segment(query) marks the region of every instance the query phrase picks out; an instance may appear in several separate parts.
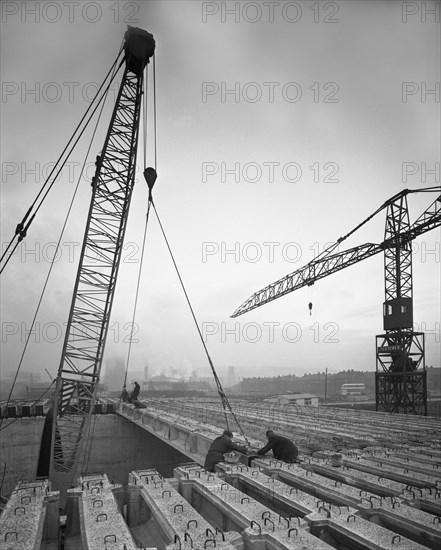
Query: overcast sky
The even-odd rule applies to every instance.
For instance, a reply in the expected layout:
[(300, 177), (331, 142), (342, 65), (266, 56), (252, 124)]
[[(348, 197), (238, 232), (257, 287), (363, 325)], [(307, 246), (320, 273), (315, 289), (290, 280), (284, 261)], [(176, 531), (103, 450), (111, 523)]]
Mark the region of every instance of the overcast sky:
[[(329, 243), (346, 234), (398, 191), (439, 185), (440, 126), (439, 121), (440, 41), (438, 2), (361, 1), (315, 2), (179, 2), (2, 2), (1, 63), (2, 243), (7, 243), (37, 193), (51, 164), (58, 157), (117, 54), (128, 23), (150, 31), (156, 39), (158, 179), (154, 190), (155, 202), (212, 358), (221, 373), (232, 364), (238, 377), (267, 376), (348, 369), (375, 371), (375, 334), (381, 334), (384, 281), (383, 256), (378, 255), (237, 318), (229, 317), (252, 293), (304, 265)], [(132, 346), (130, 370), (138, 371), (148, 364), (151, 374), (176, 370), (188, 376), (195, 368), (201, 377), (210, 374), (206, 358), (155, 218), (150, 219), (136, 320), (136, 342)], [(25, 240), (1, 277), (2, 340), (1, 375), (16, 369), (60, 232), (87, 147), (84, 139), (34, 221)], [(90, 154), (87, 177), (83, 179), (43, 301), (22, 369), (56, 375), (90, 197), (90, 184), (95, 156), (101, 150), (118, 84), (114, 85)], [(140, 177), (135, 187), (104, 361), (126, 358), (141, 251), (147, 201), (146, 185)], [(426, 365), (440, 366), (440, 234), (438, 230), (420, 236), (413, 244), (414, 319), (417, 329), (426, 331)], [(343, 244), (348, 247), (384, 240), (385, 210)], [(414, 221), (435, 198), (434, 193), (409, 195), (410, 221)], [(148, 165), (152, 165), (153, 126), (149, 125)], [(139, 174), (144, 169), (142, 147), (138, 156)]]

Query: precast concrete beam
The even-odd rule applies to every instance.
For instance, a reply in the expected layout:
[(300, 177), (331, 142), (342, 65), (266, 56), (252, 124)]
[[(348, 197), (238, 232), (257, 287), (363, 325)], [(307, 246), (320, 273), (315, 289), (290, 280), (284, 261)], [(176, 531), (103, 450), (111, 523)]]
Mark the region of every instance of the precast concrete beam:
[(244, 550), (244, 545), (241, 535), (235, 532), (223, 532), (215, 528), (201, 516), (167, 480), (162, 478), (156, 470), (133, 471), (128, 478), (131, 489), (139, 490), (141, 497), (154, 516), (156, 524), (162, 533), (162, 538), (170, 549), (178, 547), (200, 549), (215, 547), (224, 550)]
[(346, 506), (355, 507), (360, 504), (362, 499), (369, 499), (378, 495), (369, 492), (316, 473), (306, 465), (302, 467), (296, 464), (287, 464), (277, 460), (268, 458), (266, 459), (255, 459), (252, 464), (259, 468), (267, 474), (286, 483), (292, 487), (302, 490), (306, 493), (314, 496), (320, 501), (326, 501), (341, 506)]
[[(390, 538), (396, 535), (400, 535), (400, 544), (407, 545), (410, 549), (415, 542), (426, 545), (430, 548), (439, 548), (441, 541), (441, 525), (440, 518), (431, 514), (408, 505), (403, 499), (393, 496), (385, 498), (374, 493), (359, 491), (358, 498), (350, 488), (309, 470), (305, 470), (296, 465), (269, 459), (258, 459), (253, 461), (253, 465), (258, 467), (266, 473), (288, 484), (292, 487), (303, 489), (310, 495), (320, 496), (324, 499), (316, 503), (328, 511), (330, 515), (340, 517), (353, 515), (357, 523), (350, 528), (343, 522), (337, 530), (334, 526), (328, 526), (328, 530), (345, 538), (351, 538), (350, 532), (359, 531), (364, 537), (365, 525), (358, 520), (366, 519), (370, 522), (377, 523), (388, 528), (386, 533), (372, 526), (372, 544), (379, 544), (378, 548), (385, 548)], [(351, 508), (340, 504), (347, 502), (348, 496), (352, 491)], [(304, 516), (311, 524), (311, 530), (314, 522), (311, 515)], [(275, 492), (281, 490), (277, 485)], [(239, 475), (249, 475), (243, 472)], [(352, 522), (352, 518), (346, 522)], [(405, 537), (409, 539), (407, 543)]]
[(125, 521), (119, 509), (112, 491), (115, 487), (109, 481), (105, 474), (96, 474), (98, 475), (83, 476), (79, 479), (77, 491), (81, 491), (79, 506), (80, 527), (83, 550), (101, 550), (105, 548), (109, 550), (117, 549), (136, 550), (137, 548)]
[[(216, 521), (221, 521), (225, 524), (235, 525), (237, 529), (243, 530), (243, 536), (247, 543), (247, 548), (268, 548), (306, 550), (331, 550), (332, 546), (312, 535), (300, 525), (296, 517), (294, 522), (279, 514), (227, 483), (221, 478), (202, 469), (188, 468), (184, 466), (176, 469), (180, 471), (180, 491), (194, 506), (197, 501), (202, 509), (200, 513), (209, 508), (217, 511)], [(225, 469), (224, 464), (221, 469)], [(229, 471), (233, 471), (233, 466)]]
[(204, 463), (206, 455), (213, 439), (221, 434), (222, 430), (213, 426), (209, 426), (199, 421), (188, 419), (183, 419), (176, 414), (169, 414), (162, 412), (160, 414), (152, 408), (141, 409), (137, 409), (131, 405), (123, 403), (119, 405), (118, 414), (129, 419), (150, 433), (165, 441), (172, 447), (188, 457), (190, 460), (202, 465)]
[(344, 466), (355, 469), (375, 475), (381, 478), (385, 477), (403, 484), (418, 487), (423, 487), (438, 488), (441, 484), (441, 479), (440, 472), (436, 471), (428, 473), (422, 473), (410, 470), (405, 464), (399, 467), (388, 465), (384, 466), (382, 461), (378, 460), (374, 465), (368, 460), (361, 456), (358, 460), (347, 459), (343, 459)]
[[(39, 550), (49, 542), (56, 542), (58, 535), (58, 511), (59, 493), (50, 491), (49, 480), (42, 480), (28, 483), (22, 482), (18, 484), (9, 499), (0, 517), (0, 547), (9, 550)], [(50, 516), (51, 523), (49, 525), (45, 516)]]

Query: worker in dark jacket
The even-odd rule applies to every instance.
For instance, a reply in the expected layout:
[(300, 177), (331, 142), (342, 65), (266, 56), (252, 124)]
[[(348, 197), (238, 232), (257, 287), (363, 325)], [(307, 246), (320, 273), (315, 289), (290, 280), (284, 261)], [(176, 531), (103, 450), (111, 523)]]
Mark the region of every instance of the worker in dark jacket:
[(222, 435), (216, 438), (211, 445), (206, 456), (204, 467), (207, 471), (214, 472), (215, 470), (215, 465), (224, 460), (224, 453), (232, 451), (236, 451), (240, 453), (247, 453), (247, 447), (232, 442), (233, 434), (230, 430), (225, 430)]
[(275, 434), (272, 430), (268, 430), (266, 434), (268, 442), (263, 448), (257, 451), (257, 455), (264, 455), (272, 449), (274, 458), (275, 458), (284, 462), (292, 463), (297, 462), (298, 453), (298, 449), (292, 441), (285, 437)]
[(140, 386), (136, 380), (134, 383), (134, 388), (130, 396), (130, 402), (132, 402), (132, 403), (138, 400), (138, 398), (140, 391)]

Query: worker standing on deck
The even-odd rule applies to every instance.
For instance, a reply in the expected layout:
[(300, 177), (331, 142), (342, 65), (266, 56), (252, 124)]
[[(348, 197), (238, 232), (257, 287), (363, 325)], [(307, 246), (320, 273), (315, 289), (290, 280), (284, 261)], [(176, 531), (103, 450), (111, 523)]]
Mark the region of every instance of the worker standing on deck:
[(229, 430), (224, 430), (223, 434), (214, 440), (211, 445), (206, 456), (204, 467), (207, 471), (214, 472), (216, 464), (224, 460), (224, 453), (235, 451), (245, 454), (248, 450), (245, 446), (233, 443), (232, 439), (234, 434)]
[(138, 398), (140, 391), (140, 386), (136, 380), (134, 383), (134, 388), (131, 394), (130, 398), (130, 402), (132, 402), (132, 403), (138, 400)]
[(264, 455), (272, 449), (274, 458), (289, 463), (299, 462), (297, 459), (298, 455), (298, 449), (292, 441), (285, 437), (280, 435), (276, 435), (272, 430), (268, 430), (266, 434), (268, 442), (263, 448), (257, 451), (257, 455)]

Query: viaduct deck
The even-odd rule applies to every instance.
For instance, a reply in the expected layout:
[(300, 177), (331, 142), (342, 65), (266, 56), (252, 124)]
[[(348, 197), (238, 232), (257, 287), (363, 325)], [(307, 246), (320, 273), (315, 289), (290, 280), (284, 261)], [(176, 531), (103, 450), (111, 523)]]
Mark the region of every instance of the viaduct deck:
[[(0, 518), (0, 546), (9, 549), (56, 549), (62, 536), (65, 550), (158, 548), (168, 550), (181, 548), (296, 549), (382, 550), (439, 548), (441, 543), (441, 427), (438, 421), (425, 417), (311, 407), (287, 408), (236, 402), (233, 410), (250, 444), (261, 447), (268, 427), (296, 441), (303, 461), (299, 464), (286, 464), (269, 457), (242, 457), (238, 464), (218, 464), (216, 474), (206, 472), (201, 466), (211, 442), (226, 426), (225, 414), (217, 402), (205, 400), (156, 399), (143, 408), (114, 403), (116, 414), (156, 437), (188, 457), (188, 462), (177, 466), (172, 477), (165, 478), (154, 468), (132, 471), (125, 486), (110, 482), (105, 474), (82, 476), (69, 494), (63, 530), (56, 528), (61, 521), (55, 512), (57, 496), (44, 481), (18, 485)], [(230, 414), (226, 418), (238, 442), (245, 442)]]

